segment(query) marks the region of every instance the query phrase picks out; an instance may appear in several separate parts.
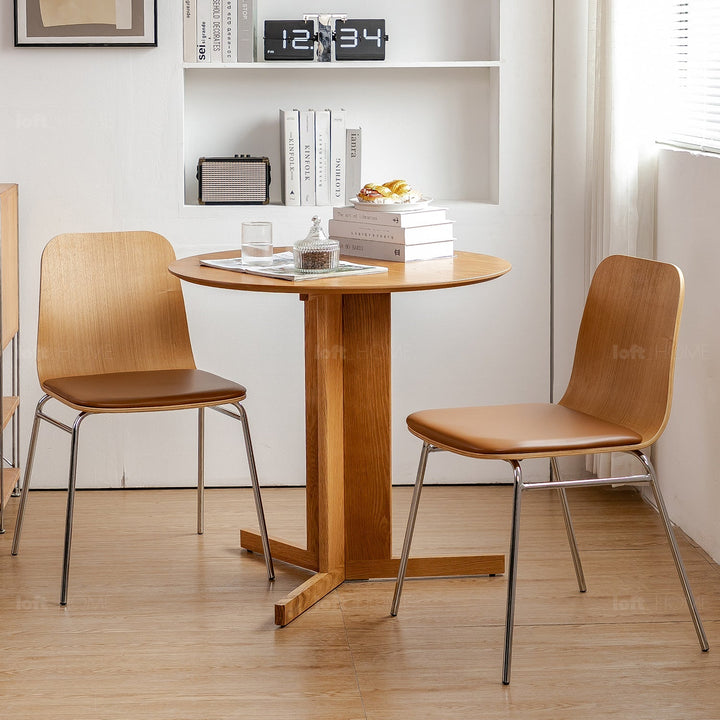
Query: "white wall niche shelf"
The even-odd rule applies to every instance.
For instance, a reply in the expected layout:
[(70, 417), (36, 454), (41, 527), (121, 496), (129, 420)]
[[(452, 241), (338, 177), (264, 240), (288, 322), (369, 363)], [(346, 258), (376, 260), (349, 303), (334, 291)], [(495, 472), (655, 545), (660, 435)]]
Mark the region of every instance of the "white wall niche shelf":
[[(272, 174), (270, 193), (272, 213), (280, 202), (281, 163), (278, 120), (279, 108), (345, 108), (348, 127), (362, 127), (363, 182), (381, 182), (400, 176), (429, 196), (490, 205), (498, 204), (500, 52), (499, 0), (447, 0), (440, 13), (435, 0), (417, 0), (411, 10), (376, 0), (369, 0), (349, 17), (385, 17), (389, 39), (385, 61), (327, 62), (183, 63), (184, 116), (183, 129), (183, 205), (186, 213), (192, 205), (214, 215), (209, 207), (198, 205), (197, 165), (199, 157), (226, 157), (238, 154), (269, 157)], [(257, 0), (257, 34), (261, 37), (263, 20), (298, 18), (297, 4), (290, 0)], [(232, 206), (235, 214), (246, 214), (250, 206)]]

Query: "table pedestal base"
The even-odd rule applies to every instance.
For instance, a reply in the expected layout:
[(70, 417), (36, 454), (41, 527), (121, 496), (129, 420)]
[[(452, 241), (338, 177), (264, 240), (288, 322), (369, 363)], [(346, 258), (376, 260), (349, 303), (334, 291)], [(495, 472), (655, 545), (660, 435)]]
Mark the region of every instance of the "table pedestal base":
[[(317, 573), (275, 606), (275, 624), (285, 625), (346, 580), (397, 577), (399, 562), (391, 553), (391, 376), (390, 293), (300, 296), (305, 303), (306, 457), (306, 549), (275, 539), (270, 540), (273, 558)], [(411, 558), (407, 576), (490, 575), (504, 573), (504, 555)], [(243, 530), (240, 546), (254, 552), (263, 552), (258, 534)]]
[[(397, 576), (400, 561), (399, 557), (348, 564), (344, 571), (326, 572), (317, 572), (275, 605), (275, 624), (282, 626), (286, 625), (346, 580), (390, 579)], [(486, 555), (409, 558), (406, 577), (426, 577), (492, 575), (504, 574), (505, 568), (505, 556), (501, 554)], [(318, 571), (317, 561), (307, 550), (271, 537), (270, 543), (273, 560), (284, 562), (311, 570)], [(248, 530), (241, 530), (241, 547), (254, 553), (263, 554), (260, 534)]]

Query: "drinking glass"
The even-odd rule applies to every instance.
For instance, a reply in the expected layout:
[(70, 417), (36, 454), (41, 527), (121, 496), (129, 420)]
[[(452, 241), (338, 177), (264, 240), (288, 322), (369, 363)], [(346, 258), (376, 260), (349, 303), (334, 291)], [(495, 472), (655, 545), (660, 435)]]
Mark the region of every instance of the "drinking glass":
[(241, 248), (241, 255), (243, 264), (266, 266), (272, 264), (273, 247), (272, 232), (272, 223), (267, 221), (251, 221), (242, 223)]

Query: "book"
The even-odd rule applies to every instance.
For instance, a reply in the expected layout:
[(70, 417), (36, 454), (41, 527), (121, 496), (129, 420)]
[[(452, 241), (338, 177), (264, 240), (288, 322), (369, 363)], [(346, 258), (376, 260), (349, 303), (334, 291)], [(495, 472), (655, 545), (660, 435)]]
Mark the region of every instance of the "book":
[[(345, 192), (348, 197), (356, 195), (362, 187), (362, 171), (361, 167), (362, 137), (361, 128), (346, 128), (346, 143), (345, 156), (346, 160), (345, 183)], [(347, 199), (345, 198), (342, 204), (344, 205)]]
[(345, 163), (346, 141), (346, 111), (342, 109), (332, 109), (330, 115), (330, 205), (345, 205), (347, 201), (345, 190)]
[(237, 62), (238, 40), (237, 36), (238, 24), (238, 0), (222, 0), (222, 61), (230, 63)]
[(223, 60), (223, 45), (222, 28), (223, 6), (223, 0), (211, 0), (211, 14), (210, 37), (210, 52), (211, 62), (220, 64)]
[(369, 210), (363, 210), (353, 206), (333, 207), (333, 219), (365, 224), (400, 227), (413, 227), (447, 222), (447, 212), (445, 208), (429, 208), (412, 211), (386, 212)]
[(341, 255), (346, 255), (371, 259), (401, 262), (409, 262), (447, 257), (451, 257), (454, 252), (454, 240), (448, 240), (410, 245), (381, 241), (338, 238)]
[(212, 0), (196, 0), (196, 49), (197, 47), (196, 60), (199, 63), (211, 63), (211, 46), (210, 48), (211, 36), (212, 10), (211, 4)]
[(315, 115), (315, 153), (316, 195), (315, 205), (331, 205), (330, 180), (330, 110), (316, 110)]
[(193, 63), (197, 61), (197, 53), (196, 36), (197, 30), (196, 7), (196, 0), (183, 0), (183, 60), (187, 63)]
[(281, 183), (282, 201), (286, 206), (300, 206), (300, 176), (299, 153), (299, 111), (295, 109), (280, 109), (280, 136), (281, 158)]
[(238, 21), (237, 40), (238, 44), (237, 53), (237, 62), (253, 62), (255, 58), (255, 0), (238, 0)]
[(409, 245), (453, 239), (453, 225), (452, 221), (408, 228), (365, 224), (331, 219), (328, 224), (329, 236), (336, 239), (340, 238), (389, 242)]
[(206, 266), (221, 269), (292, 281), (300, 281), (331, 278), (342, 276), (371, 274), (388, 272), (387, 268), (379, 266), (367, 265), (344, 261), (340, 261), (336, 269), (319, 273), (299, 273), (295, 267), (291, 250), (273, 254), (273, 264), (269, 266), (243, 265), (242, 258), (206, 259), (201, 259), (200, 263)]
[(300, 151), (300, 205), (315, 205), (315, 114), (313, 110), (301, 110), (299, 116), (300, 129), (299, 133)]

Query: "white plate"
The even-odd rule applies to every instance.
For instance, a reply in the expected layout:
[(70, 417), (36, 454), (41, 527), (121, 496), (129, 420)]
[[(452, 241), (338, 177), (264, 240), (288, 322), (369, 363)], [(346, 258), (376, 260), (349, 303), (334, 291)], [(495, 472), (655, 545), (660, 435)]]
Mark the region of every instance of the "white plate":
[(360, 200), (356, 197), (348, 200), (356, 209), (380, 212), (397, 212), (408, 211), (408, 212), (425, 208), (432, 202), (432, 198), (423, 196), (419, 201), (402, 203), (379, 203), (365, 202)]

